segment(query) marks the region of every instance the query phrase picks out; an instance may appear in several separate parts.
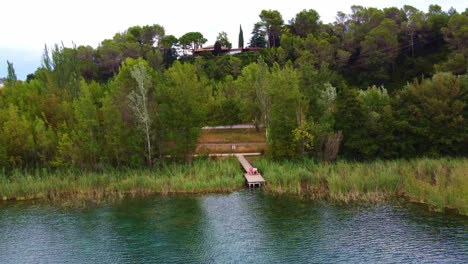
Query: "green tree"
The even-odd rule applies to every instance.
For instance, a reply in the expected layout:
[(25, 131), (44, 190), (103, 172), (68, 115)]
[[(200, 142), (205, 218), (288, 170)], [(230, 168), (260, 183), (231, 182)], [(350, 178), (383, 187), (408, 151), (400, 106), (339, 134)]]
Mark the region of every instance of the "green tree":
[(96, 58), (94, 49), (90, 46), (79, 46), (77, 49), (77, 58), (81, 75), (86, 81), (96, 80), (98, 76), (97, 77), (98, 71), (98, 66), (96, 63)]
[(337, 94), (336, 103), (337, 108), (335, 113), (336, 127), (337, 131), (342, 131), (343, 135), (343, 153), (345, 157), (352, 159), (364, 159), (369, 157), (368, 155), (372, 154), (374, 150), (374, 146), (370, 144), (371, 140), (368, 136), (366, 129), (366, 115), (364, 107), (358, 91), (357, 89), (344, 88)]
[(244, 48), (244, 37), (243, 32), (241, 24), (240, 27), (238, 41), (238, 48)]
[[(99, 86), (95, 83), (88, 85), (86, 83), (82, 83), (80, 87), (81, 90), (79, 98), (75, 99), (73, 103), (74, 121), (70, 126), (71, 130), (62, 136), (62, 147), (68, 146), (67, 151), (73, 151), (73, 164), (82, 168), (96, 168), (98, 164), (101, 151), (100, 144), (100, 127), (98, 115), (98, 107), (96, 104), (96, 99), (92, 93), (93, 86)], [(64, 155), (67, 156), (72, 153), (69, 153)]]
[(118, 44), (111, 40), (103, 40), (96, 51), (99, 68), (99, 80), (103, 81), (107, 81), (112, 77), (117, 74), (121, 63), (124, 59), (122, 53), (119, 48)]
[(261, 25), (261, 29), (263, 29), (268, 40), (268, 47), (278, 47), (280, 44), (280, 40), (284, 24), (284, 20), (282, 18), (281, 14), (276, 10), (262, 10), (259, 16), (261, 20), (259, 23)]
[(321, 26), (320, 16), (316, 11), (312, 9), (306, 10), (305, 9), (295, 15), (297, 16), (290, 22), (290, 26), (292, 34), (299, 36), (304, 38), (311, 34), (317, 35), (319, 31)]
[(12, 167), (20, 167), (29, 165), (28, 162), (32, 156), (34, 151), (34, 143), (32, 134), (31, 123), (22, 112), (21, 113), (18, 107), (10, 104), (9, 106), (0, 113), (0, 130), (2, 134), (0, 141), (2, 146), (0, 156), (4, 156), (8, 165)]
[(76, 98), (79, 96), (79, 89), (81, 73), (77, 55), (77, 50), (75, 46), (72, 48), (67, 48), (62, 45), (61, 47), (56, 44), (51, 50), (50, 56), (47, 46), (45, 49), (43, 56), (43, 67), (48, 70), (48, 77), (49, 84), (61, 91), (61, 96)]
[(141, 147), (144, 143), (138, 133), (134, 133), (133, 129), (125, 122), (126, 114), (125, 112), (122, 113), (117, 101), (117, 97), (113, 94), (107, 94), (102, 100), (102, 106), (101, 110), (103, 135), (102, 151), (103, 155), (102, 159), (108, 164), (115, 166), (132, 165), (140, 165), (141, 163), (140, 155), (141, 151)]
[(358, 67), (362, 70), (360, 74), (363, 82), (365, 80), (369, 82), (383, 84), (388, 81), (390, 76), (389, 74), (393, 67), (395, 67), (395, 60), (399, 52), (399, 44), (397, 39), (399, 31), (398, 27), (393, 20), (386, 18), (385, 17), (379, 25), (371, 30), (365, 37), (361, 44), (362, 51), (358, 60), (357, 61)]
[(426, 18), (425, 19), (425, 14), (412, 6), (408, 5), (404, 5), (403, 7), (403, 11), (404, 11), (407, 18), (407, 20), (402, 22), (402, 26), (403, 30), (410, 38), (409, 45), (410, 45), (411, 55), (414, 56), (415, 54), (415, 37), (417, 37), (418, 32), (420, 32), (423, 28), (424, 27)]
[(293, 132), (296, 128), (301, 127), (303, 119), (303, 112), (301, 100), (302, 96), (299, 90), (299, 79), (298, 72), (290, 66), (287, 66), (281, 70), (278, 64), (275, 64), (271, 74), (271, 110), (269, 124), (268, 128), (269, 134), (268, 142), (270, 155), (275, 159), (289, 159), (298, 157), (298, 145)]
[(366, 147), (366, 159), (377, 158), (393, 158), (398, 157), (397, 148), (397, 144), (394, 143), (398, 141), (395, 135), (396, 124), (396, 120), (394, 120), (394, 112), (392, 108), (392, 100), (388, 94), (386, 89), (382, 87), (378, 88), (375, 86), (369, 88), (365, 91), (361, 91), (360, 96), (362, 100), (365, 112), (367, 116), (365, 124), (365, 128), (369, 139), (369, 143)]
[(219, 56), (220, 53), (221, 55), (222, 51), (222, 45), (220, 41), (216, 41), (214, 45), (214, 48), (213, 53), (215, 56)]
[(14, 67), (12, 62), (7, 61), (7, 76), (6, 81), (5, 83), (7, 87), (13, 87), (13, 86), (17, 80), (17, 78)]
[(217, 42), (218, 40), (222, 47), (226, 47), (226, 48), (230, 49), (232, 48), (232, 44), (229, 40), (226, 32), (223, 31), (217, 34), (219, 35), (217, 36), (216, 40)]
[(467, 116), (466, 105), (468, 93), (468, 79), (466, 75), (457, 77), (450, 73), (437, 73), (430, 79), (425, 79), (421, 81), (416, 81), (406, 86), (399, 96), (399, 114), (398, 118), (405, 121), (406, 128), (404, 137), (408, 143), (404, 154), (408, 156), (415, 155), (429, 155), (433, 156), (448, 155), (466, 155), (467, 137), (468, 126), (466, 120)]
[(250, 40), (249, 47), (258, 47), (263, 48), (267, 46), (267, 43), (265, 38), (266, 36), (266, 32), (261, 29), (262, 25), (260, 23), (256, 23), (254, 26), (254, 27), (251, 34), (252, 35)]
[(151, 47), (155, 46), (159, 46), (160, 42), (165, 35), (165, 28), (158, 24), (154, 24), (152, 25), (147, 25), (142, 27), (141, 30), (140, 37), (141, 35), (141, 42), (145, 45), (151, 46)]
[(169, 68), (172, 64), (177, 58), (178, 55), (176, 49), (173, 47), (178, 43), (178, 39), (175, 36), (171, 35), (166, 35), (166, 36), (162, 38), (159, 44), (163, 51), (163, 57), (165, 68)]
[[(253, 123), (258, 129), (260, 125), (265, 125), (268, 118), (267, 118), (269, 111), (268, 95), (266, 93), (269, 79), (269, 72), (267, 66), (262, 59), (259, 59), (259, 63), (252, 63), (243, 68), (241, 74), (236, 81), (236, 84), (239, 90), (241, 101), (241, 112), (243, 115), (242, 119)], [(265, 104), (261, 104), (258, 95), (257, 97), (257, 92), (262, 96)]]
[(44, 165), (49, 166), (56, 154), (57, 142), (56, 135), (53, 129), (48, 125), (40, 118), (37, 116), (32, 124), (32, 134), (34, 145), (34, 152), (33, 159), (28, 162), (34, 162), (38, 165)]
[(176, 61), (171, 68), (165, 72), (165, 84), (161, 92), (162, 95), (160, 108), (161, 118), (161, 122), (167, 136), (168, 140), (172, 142), (174, 146), (172, 153), (175, 157), (184, 159), (191, 162), (193, 151), (195, 150), (200, 130), (206, 118), (207, 109), (206, 109), (209, 92), (205, 84), (200, 81), (197, 75), (196, 66), (189, 64), (182, 64)]
[(444, 37), (448, 44), (451, 50), (447, 61), (436, 67), (439, 70), (443, 70), (450, 71), (455, 74), (466, 74), (468, 66), (468, 46), (465, 44), (468, 43), (468, 10), (467, 10), (461, 14), (456, 13), (451, 16), (449, 21), (447, 27), (443, 27), (442, 30)]
[(137, 88), (131, 91), (128, 96), (129, 102), (129, 106), (133, 111), (136, 118), (138, 128), (143, 131), (145, 138), (145, 146), (147, 154), (147, 162), (150, 167), (152, 164), (152, 150), (151, 143), (152, 133), (151, 129), (152, 123), (152, 119), (149, 114), (148, 90), (148, 86), (151, 86), (151, 77), (148, 72), (146, 65), (141, 61), (136, 64), (132, 66), (131, 75), (137, 83)]
[(207, 39), (203, 37), (203, 35), (199, 32), (188, 32), (179, 38), (179, 42), (182, 46), (184, 50), (192, 50), (192, 51), (199, 48), (208, 41), (207, 40)]

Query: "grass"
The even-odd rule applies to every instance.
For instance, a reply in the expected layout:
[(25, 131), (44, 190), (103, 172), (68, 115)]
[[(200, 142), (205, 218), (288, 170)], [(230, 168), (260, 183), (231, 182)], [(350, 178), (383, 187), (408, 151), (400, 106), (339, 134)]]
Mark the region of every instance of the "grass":
[(71, 170), (51, 172), (44, 170), (37, 170), (28, 172), (20, 171), (15, 171), (11, 174), (0, 174), (0, 199), (6, 200), (11, 199), (18, 200), (44, 198), (55, 200), (81, 198), (99, 200), (106, 197), (120, 197), (125, 195), (185, 193), (228, 192), (241, 188), (244, 182), (239, 169), (239, 165), (235, 158), (231, 158), (214, 162), (206, 159), (197, 159), (192, 165), (171, 164), (155, 169), (108, 170), (104, 172), (84, 172), (77, 170)]
[[(319, 163), (309, 160), (298, 162), (273, 162), (262, 158), (258, 159), (249, 157), (259, 169), (267, 182), (264, 191), (282, 194), (292, 194), (319, 199), (327, 199), (346, 202), (351, 201), (382, 202), (394, 197), (403, 197), (409, 201), (427, 204), (435, 211), (454, 211), (468, 216), (468, 159), (429, 159), (425, 158), (412, 160), (378, 161), (364, 163), (340, 161), (336, 163)], [(227, 192), (242, 188), (244, 182), (238, 161), (234, 158), (224, 159), (216, 161), (201, 158), (195, 160), (192, 165), (170, 164), (152, 169), (135, 169), (119, 170), (111, 169), (104, 172), (84, 172), (77, 170), (68, 170), (51, 172), (47, 170), (17, 171), (7, 174), (0, 172), (0, 200), (17, 200), (41, 198), (56, 200), (75, 199), (86, 199), (96, 201), (106, 198), (122, 197), (126, 195), (141, 195), (150, 194)]]
[(377, 161), (364, 163), (340, 161), (334, 164), (318, 163), (311, 161), (277, 163), (261, 159), (256, 162), (256, 166), (260, 169), (267, 182), (266, 191), (277, 193), (289, 193), (316, 198), (322, 198), (340, 201), (360, 201), (375, 202), (384, 201), (391, 197), (404, 197), (412, 202), (418, 202), (427, 204), (435, 211), (453, 210), (461, 214), (468, 215), (468, 159), (431, 159), (423, 158), (409, 161), (400, 160), (394, 161)]

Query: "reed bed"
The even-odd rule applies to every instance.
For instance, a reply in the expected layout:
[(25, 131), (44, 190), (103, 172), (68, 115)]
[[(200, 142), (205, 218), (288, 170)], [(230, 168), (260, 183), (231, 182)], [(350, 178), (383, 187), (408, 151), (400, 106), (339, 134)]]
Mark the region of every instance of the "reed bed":
[[(468, 158), (449, 158), (433, 159), (425, 158), (410, 160), (359, 162), (339, 161), (335, 163), (318, 163), (312, 160), (306, 160), (299, 162), (274, 162), (262, 158), (254, 161), (255, 166), (259, 168), (267, 183), (263, 190), (271, 193), (286, 194), (293, 194), (306, 197), (344, 202), (356, 201), (381, 202), (396, 197), (402, 197), (409, 201), (427, 204), (433, 211), (454, 211), (468, 216)], [(175, 193), (195, 193), (228, 192), (242, 188), (244, 181), (238, 161), (234, 158), (213, 161), (206, 158), (198, 158), (191, 164), (165, 164), (152, 169), (108, 169), (103, 172), (86, 172), (74, 169), (55, 171), (40, 169), (29, 171), (0, 172), (0, 200), (18, 200), (43, 198), (54, 200), (85, 199), (97, 201), (107, 198), (119, 198), (128, 195), (164, 194)]]
[(199, 159), (190, 164), (168, 164), (152, 169), (110, 169), (103, 172), (86, 172), (72, 169), (51, 172), (45, 169), (29, 171), (22, 171), (18, 170), (11, 173), (0, 173), (0, 199), (7, 200), (16, 200), (46, 198), (55, 200), (73, 198), (99, 199), (107, 197), (121, 197), (127, 195), (182, 193), (228, 192), (241, 188), (244, 182), (236, 159), (232, 158), (213, 162), (207, 159)]
[(298, 162), (273, 162), (263, 159), (256, 162), (256, 166), (260, 169), (267, 182), (266, 191), (276, 193), (288, 193), (317, 198), (321, 198), (347, 202), (352, 201), (381, 202), (392, 197), (403, 197), (409, 201), (428, 204), (434, 211), (443, 211), (447, 210), (456, 211), (461, 214), (468, 215), (468, 159), (459, 158), (455, 159), (446, 158), (436, 159), (422, 158), (413, 160), (377, 161), (361, 163), (357, 162), (339, 161), (333, 164), (325, 163), (319, 163), (309, 160)]

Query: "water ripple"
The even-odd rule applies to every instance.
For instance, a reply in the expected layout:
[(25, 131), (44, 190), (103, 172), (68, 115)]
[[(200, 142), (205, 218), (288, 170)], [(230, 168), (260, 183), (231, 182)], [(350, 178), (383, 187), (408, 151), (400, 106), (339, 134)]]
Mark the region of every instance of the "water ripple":
[(266, 195), (258, 191), (243, 191), (225, 195), (160, 196), (148, 198), (128, 199), (117, 203), (99, 207), (83, 209), (77, 208), (61, 208), (39, 203), (0, 203), (0, 263), (223, 263), (468, 263), (468, 219), (464, 217), (430, 213), (418, 207), (407, 208), (400, 205), (348, 205), (344, 206), (300, 200), (290, 197), (281, 197)]

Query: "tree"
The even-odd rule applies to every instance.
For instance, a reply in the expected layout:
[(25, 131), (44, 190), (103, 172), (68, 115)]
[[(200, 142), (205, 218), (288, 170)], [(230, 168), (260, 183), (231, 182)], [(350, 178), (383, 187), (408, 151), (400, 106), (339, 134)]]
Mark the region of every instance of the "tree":
[(147, 156), (147, 162), (150, 167), (152, 164), (151, 130), (152, 120), (150, 117), (148, 107), (148, 86), (151, 86), (151, 78), (144, 63), (140, 61), (132, 67), (131, 71), (131, 75), (135, 80), (137, 82), (137, 86), (135, 90), (132, 90), (128, 96), (129, 103), (129, 107), (132, 109), (138, 123), (139, 129), (143, 131), (145, 137)]
[(450, 18), (447, 27), (441, 28), (445, 39), (452, 51), (447, 61), (437, 68), (440, 70), (450, 71), (455, 74), (463, 74), (467, 72), (468, 58), (468, 46), (465, 44), (468, 43), (468, 10), (461, 14), (453, 14)]
[(68, 125), (62, 124), (59, 130), (59, 141), (57, 149), (57, 155), (54, 162), (54, 166), (62, 166), (69, 165), (77, 166), (81, 168), (96, 168), (100, 158), (101, 149), (99, 140), (101, 131), (99, 124), (97, 100), (92, 90), (99, 90), (103, 88), (100, 85), (94, 82), (88, 85), (86, 82), (82, 81), (80, 88), (80, 96), (73, 101), (73, 119)]
[(160, 110), (161, 122), (169, 145), (172, 145), (171, 150), (171, 154), (176, 158), (182, 158), (189, 162), (192, 160), (193, 155), (201, 128), (206, 118), (207, 109), (206, 108), (210, 92), (205, 84), (200, 81), (195, 66), (187, 63), (183, 64), (176, 60), (171, 68), (167, 70), (164, 74), (166, 82), (161, 91), (161, 99)]
[(398, 27), (392, 19), (385, 18), (378, 26), (374, 28), (365, 36), (364, 40), (360, 43), (362, 51), (356, 63), (358, 68), (362, 69), (362, 74), (360, 74), (363, 81), (365, 80), (370, 81), (373, 83), (383, 84), (389, 80), (389, 74), (395, 64), (395, 60), (399, 52), (398, 33)]
[(336, 103), (337, 109), (335, 113), (336, 127), (337, 131), (342, 131), (343, 135), (343, 152), (346, 157), (352, 159), (363, 159), (368, 158), (368, 155), (374, 152), (373, 146), (369, 144), (371, 140), (368, 136), (365, 126), (366, 122), (366, 115), (364, 107), (359, 95), (358, 90), (345, 87), (337, 94)]
[(266, 35), (265, 31), (261, 30), (261, 26), (262, 27), (260, 23), (256, 23), (254, 26), (254, 27), (251, 34), (252, 35), (250, 41), (249, 46), (252, 47), (259, 47), (263, 48), (267, 46), (266, 38), (265, 40)]
[(49, 165), (53, 159), (56, 153), (56, 135), (53, 129), (48, 125), (40, 118), (36, 116), (32, 125), (32, 135), (34, 143), (34, 151), (33, 160), (36, 164)]
[[(260, 57), (257, 63), (253, 62), (242, 69), (241, 74), (236, 81), (236, 84), (240, 92), (241, 110), (243, 115), (242, 119), (253, 123), (256, 127), (258, 131), (259, 125), (265, 125), (266, 118), (264, 119), (268, 114), (262, 110), (267, 106), (261, 104), (257, 95), (257, 90), (262, 96), (268, 87), (269, 75), (268, 67)], [(263, 99), (267, 99), (266, 95)]]
[(216, 39), (217, 42), (218, 40), (222, 47), (226, 47), (226, 48), (230, 49), (232, 48), (232, 44), (229, 40), (226, 32), (223, 31), (219, 33)]
[(17, 80), (17, 77), (15, 72), (14, 67), (12, 62), (7, 61), (7, 71), (6, 86), (11, 87), (12, 87)]
[(302, 127), (303, 120), (303, 111), (301, 99), (303, 97), (299, 91), (299, 80), (298, 72), (289, 65), (280, 70), (279, 64), (274, 64), (271, 75), (271, 85), (269, 93), (271, 94), (271, 110), (269, 124), (268, 128), (269, 134), (268, 142), (269, 146), (269, 152), (274, 159), (289, 159), (298, 157), (298, 143), (293, 132), (297, 127)]
[(120, 65), (124, 60), (123, 56), (118, 46), (114, 41), (108, 39), (101, 42), (101, 45), (97, 49), (96, 54), (97, 52), (97, 61), (99, 69), (99, 80), (106, 81), (118, 73)]
[(163, 59), (165, 67), (165, 68), (169, 68), (172, 64), (177, 58), (178, 55), (176, 49), (173, 47), (178, 43), (178, 39), (174, 36), (172, 35), (168, 35), (161, 39), (160, 44), (161, 49), (162, 47), (163, 53)]
[[(0, 152), (6, 152), (4, 154), (8, 164), (12, 167), (19, 167), (28, 165), (28, 162), (32, 155), (34, 147), (34, 143), (31, 131), (31, 121), (27, 119), (24, 113), (21, 113), (18, 107), (14, 105), (10, 105), (0, 113), (0, 128), (2, 132), (2, 136), (0, 138), (1, 147)], [(0, 157), (4, 155), (0, 153)]]
[(404, 11), (407, 18), (407, 21), (402, 22), (402, 27), (405, 32), (410, 36), (410, 40), (411, 54), (413, 57), (415, 54), (415, 36), (419, 30), (420, 32), (425, 23), (426, 17), (425, 19), (425, 14), (412, 6), (406, 5), (403, 6), (403, 11)]
[(404, 153), (406, 156), (417, 155), (429, 155), (433, 156), (448, 155), (467, 155), (467, 134), (468, 128), (466, 120), (467, 116), (466, 105), (468, 97), (468, 79), (466, 75), (462, 76), (455, 76), (450, 73), (437, 73), (430, 79), (425, 79), (421, 81), (415, 81), (407, 86), (400, 92), (398, 105), (399, 113), (398, 119), (405, 121), (406, 127), (406, 132), (403, 140), (407, 141), (410, 146)]
[(141, 42), (145, 45), (151, 46), (151, 47), (155, 46), (159, 46), (161, 40), (165, 35), (165, 31), (163, 26), (156, 24), (152, 24), (154, 25), (147, 25), (142, 27), (141, 30), (140, 37), (141, 35)]
[(199, 32), (188, 32), (179, 38), (179, 42), (182, 46), (184, 50), (188, 50), (191, 49), (192, 51), (199, 48), (208, 41), (207, 40), (207, 39), (203, 37), (203, 35)]
[(320, 29), (321, 23), (320, 19), (320, 15), (316, 11), (312, 9), (306, 10), (305, 9), (295, 15), (297, 16), (290, 22), (291, 32), (295, 35), (299, 36), (303, 38), (310, 34), (317, 35)]
[(268, 47), (278, 47), (280, 44), (280, 40), (284, 23), (281, 14), (276, 10), (262, 10), (259, 16), (261, 20), (260, 24), (262, 28), (265, 32), (268, 40)]
[(141, 165), (141, 145), (145, 143), (141, 142), (141, 137), (127, 124), (122, 111), (125, 106), (120, 107), (117, 100), (116, 92), (108, 93), (102, 100), (102, 105), (100, 113), (102, 117), (103, 141), (101, 146), (103, 155), (102, 160), (105, 160), (109, 164), (114, 166), (129, 165)]
[(76, 99), (79, 95), (80, 75), (81, 77), (80, 66), (78, 60), (76, 47), (70, 48), (66, 48), (63, 44), (60, 46), (56, 44), (51, 50), (51, 55), (49, 56), (48, 48), (46, 46), (43, 57), (43, 65), (48, 71), (48, 78), (55, 88), (62, 91), (62, 96), (70, 96)]
[(244, 39), (243, 32), (241, 24), (240, 27), (238, 41), (238, 48), (244, 48)]
[(214, 45), (214, 48), (213, 53), (216, 57), (217, 56), (222, 53), (222, 45), (220, 41), (218, 40), (217, 40)]
[(397, 144), (394, 143), (398, 141), (395, 135), (396, 121), (394, 118), (394, 114), (392, 106), (392, 101), (385, 88), (373, 86), (365, 90), (360, 92), (360, 97), (363, 103), (364, 110), (366, 114), (365, 128), (368, 134), (369, 142), (367, 147), (366, 156), (367, 159), (376, 158), (394, 158), (398, 157), (397, 148)]
[(98, 70), (98, 66), (96, 63), (96, 58), (94, 49), (90, 46), (79, 46), (77, 49), (77, 58), (81, 75), (84, 78), (88, 81), (89, 81), (97, 79)]

